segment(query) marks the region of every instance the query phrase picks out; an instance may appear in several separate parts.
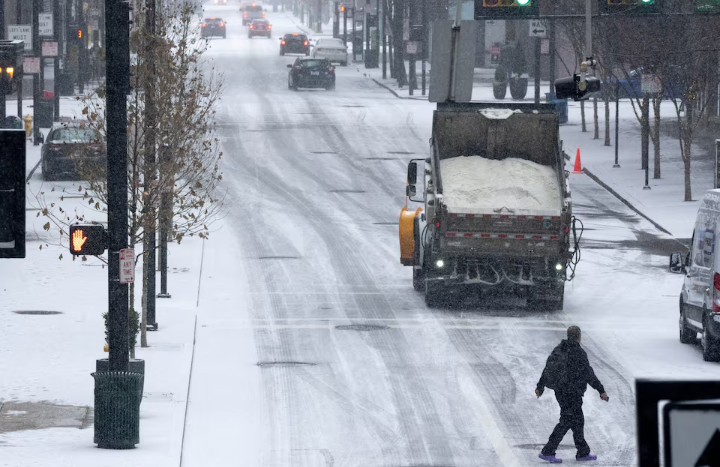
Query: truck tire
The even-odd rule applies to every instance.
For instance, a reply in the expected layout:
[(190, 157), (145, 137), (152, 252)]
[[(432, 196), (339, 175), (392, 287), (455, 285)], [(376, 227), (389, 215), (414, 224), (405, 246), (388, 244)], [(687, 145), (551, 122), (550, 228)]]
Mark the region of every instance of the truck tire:
[(709, 324), (708, 326), (707, 318), (703, 318), (703, 324), (702, 341), (701, 339), (702, 346), (703, 360), (710, 362), (717, 362), (720, 356), (720, 352), (718, 350), (718, 343), (712, 336), (708, 330)]
[(695, 344), (697, 341), (697, 332), (687, 326), (687, 323), (685, 317), (684, 304), (681, 298), (680, 303), (679, 330), (679, 339), (682, 344)]
[(419, 250), (420, 240), (419, 223), (417, 215), (413, 222), (414, 250), (413, 254), (414, 258), (414, 264), (422, 266), (419, 270), (413, 267), (413, 286), (414, 290), (419, 292), (424, 290), (425, 286), (424, 281), (424, 275), (425, 269), (424, 264), (421, 265), (420, 260), (420, 248)]

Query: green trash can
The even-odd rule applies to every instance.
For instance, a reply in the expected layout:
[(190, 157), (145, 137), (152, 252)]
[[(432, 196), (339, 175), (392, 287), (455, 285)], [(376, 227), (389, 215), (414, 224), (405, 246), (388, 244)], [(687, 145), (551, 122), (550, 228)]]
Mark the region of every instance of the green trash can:
[(38, 107), (35, 111), (34, 121), (34, 125), (38, 128), (50, 128), (53, 126), (54, 100), (48, 99), (41, 99), (37, 102)]
[(107, 371), (103, 372), (95, 372), (91, 374), (95, 380), (94, 407), (94, 441), (99, 448), (110, 449), (132, 449), (139, 443), (140, 407), (141, 394), (139, 388), (142, 376), (138, 373), (115, 371)]

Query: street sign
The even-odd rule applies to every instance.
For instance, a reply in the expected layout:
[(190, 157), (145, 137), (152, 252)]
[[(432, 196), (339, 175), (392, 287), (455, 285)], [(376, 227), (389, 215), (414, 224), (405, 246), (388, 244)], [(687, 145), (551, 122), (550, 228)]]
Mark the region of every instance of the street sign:
[(408, 41), (406, 44), (406, 53), (409, 55), (416, 55), (421, 53), (421, 47), (420, 42), (416, 41)]
[(546, 28), (543, 24), (542, 20), (536, 19), (531, 19), (529, 23), (529, 37), (538, 37), (542, 38), (546, 37), (547, 32)]
[(13, 40), (19, 40), (24, 41), (24, 51), (33, 51), (32, 42), (32, 25), (8, 25), (8, 39)]
[(663, 409), (663, 420), (665, 443), (665, 467), (703, 466), (714, 467), (720, 465), (720, 401), (698, 401), (694, 402), (668, 403)]
[(40, 57), (30, 57), (26, 56), (23, 60), (23, 74), (40, 74)]
[(119, 283), (123, 284), (127, 284), (135, 282), (135, 260), (134, 249), (121, 249), (119, 253), (120, 255), (120, 272)]
[(662, 92), (662, 85), (660, 80), (658, 76), (653, 74), (641, 74), (641, 92), (644, 93), (658, 94)]
[(42, 42), (42, 57), (58, 57), (58, 42)]
[(41, 13), (37, 16), (39, 16), (39, 35), (42, 37), (51, 37), (54, 35), (53, 28), (53, 13)]

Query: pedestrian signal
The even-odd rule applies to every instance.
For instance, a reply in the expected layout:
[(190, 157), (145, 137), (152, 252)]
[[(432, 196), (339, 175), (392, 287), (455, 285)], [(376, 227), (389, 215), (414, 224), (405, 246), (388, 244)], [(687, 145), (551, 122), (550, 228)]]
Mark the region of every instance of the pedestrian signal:
[(69, 245), (70, 253), (74, 255), (100, 255), (104, 253), (106, 249), (106, 236), (104, 226), (97, 224), (75, 224), (70, 226), (69, 237)]

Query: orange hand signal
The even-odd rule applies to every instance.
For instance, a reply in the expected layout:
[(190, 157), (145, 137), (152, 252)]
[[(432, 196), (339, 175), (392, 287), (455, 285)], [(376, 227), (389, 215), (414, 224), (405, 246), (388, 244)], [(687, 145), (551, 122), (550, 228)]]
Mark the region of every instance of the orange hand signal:
[(83, 235), (83, 234), (82, 230), (76, 230), (73, 234), (72, 238), (73, 250), (77, 252), (81, 251), (82, 247), (88, 238)]

